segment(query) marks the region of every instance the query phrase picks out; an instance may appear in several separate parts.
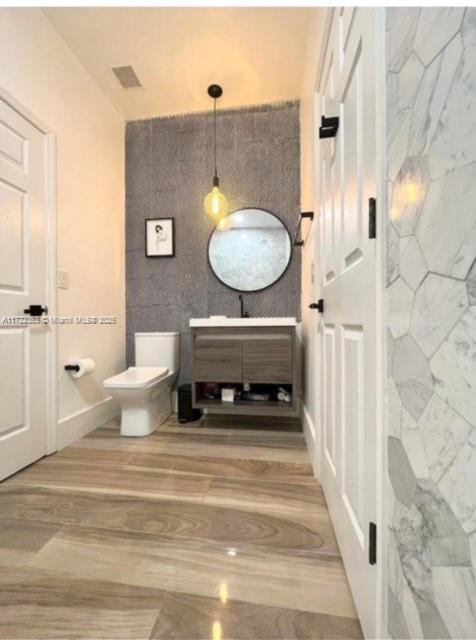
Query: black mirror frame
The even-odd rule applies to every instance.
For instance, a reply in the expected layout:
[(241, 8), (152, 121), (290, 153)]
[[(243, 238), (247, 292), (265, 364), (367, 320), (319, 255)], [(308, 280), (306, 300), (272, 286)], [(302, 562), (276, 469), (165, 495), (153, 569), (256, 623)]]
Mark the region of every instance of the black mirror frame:
[(219, 277), (213, 268), (210, 259), (210, 245), (213, 235), (217, 228), (216, 225), (212, 230), (209, 237), (207, 245), (207, 259), (208, 265), (213, 275), (218, 281), (229, 289), (244, 294), (251, 294), (263, 291), (273, 286), (280, 281), (288, 270), (293, 258), (293, 244), (290, 232), (287, 226), (281, 218), (276, 214), (264, 208), (255, 206), (246, 206), (232, 211), (227, 215), (229, 216), (244, 210), (251, 209), (265, 212), (273, 216), (282, 224), (288, 235), (290, 249), (290, 253), (288, 261), (285, 268), (284, 268), (279, 277), (269, 284), (259, 289), (247, 290), (238, 289), (229, 285)]

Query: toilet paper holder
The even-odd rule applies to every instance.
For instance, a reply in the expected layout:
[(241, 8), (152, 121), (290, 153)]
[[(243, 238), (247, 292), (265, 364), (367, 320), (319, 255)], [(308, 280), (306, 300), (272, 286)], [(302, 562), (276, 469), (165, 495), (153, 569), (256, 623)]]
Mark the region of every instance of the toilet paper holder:
[(64, 366), (64, 369), (67, 371), (74, 371), (79, 372), (80, 368), (79, 365), (72, 364), (68, 364)]

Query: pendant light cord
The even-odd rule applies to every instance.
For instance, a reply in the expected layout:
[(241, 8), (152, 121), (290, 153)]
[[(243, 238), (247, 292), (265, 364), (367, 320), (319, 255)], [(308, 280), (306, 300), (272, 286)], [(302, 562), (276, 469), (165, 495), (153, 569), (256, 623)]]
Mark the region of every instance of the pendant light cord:
[(214, 152), (215, 172), (215, 176), (217, 176), (217, 128), (216, 107), (217, 100), (215, 97), (214, 102)]

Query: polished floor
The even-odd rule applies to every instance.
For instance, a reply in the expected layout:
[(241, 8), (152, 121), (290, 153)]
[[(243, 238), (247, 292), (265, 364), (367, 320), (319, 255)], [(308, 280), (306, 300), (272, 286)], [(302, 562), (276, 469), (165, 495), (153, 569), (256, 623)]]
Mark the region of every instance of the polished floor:
[(262, 419), (211, 418), (182, 427), (173, 417), (155, 433), (144, 439), (120, 438), (117, 421), (107, 424), (59, 453), (42, 460), (0, 484), (0, 638), (177, 639), (186, 640), (348, 638), (362, 638), (360, 628), (321, 488), (313, 477), (302, 433), (292, 422), (279, 427)]

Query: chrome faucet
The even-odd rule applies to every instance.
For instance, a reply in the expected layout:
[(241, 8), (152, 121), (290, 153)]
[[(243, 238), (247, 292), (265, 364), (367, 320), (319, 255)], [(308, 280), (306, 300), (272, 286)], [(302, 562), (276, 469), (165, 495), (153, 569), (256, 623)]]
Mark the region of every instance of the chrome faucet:
[(240, 301), (240, 317), (243, 318), (248, 318), (250, 317), (248, 312), (244, 310), (244, 301), (243, 294), (240, 293), (238, 297)]

